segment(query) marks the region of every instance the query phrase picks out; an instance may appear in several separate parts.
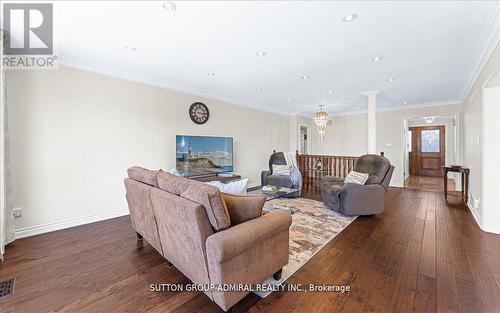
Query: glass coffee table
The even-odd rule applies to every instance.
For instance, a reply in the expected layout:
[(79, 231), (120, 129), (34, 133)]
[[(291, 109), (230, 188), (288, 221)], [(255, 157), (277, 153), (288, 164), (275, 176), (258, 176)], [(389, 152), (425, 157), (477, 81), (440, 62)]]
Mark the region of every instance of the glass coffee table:
[(250, 191), (246, 194), (251, 195), (265, 195), (266, 197), (266, 201), (270, 201), (271, 200), (285, 197), (298, 196), (300, 190), (299, 189), (287, 188), (275, 186), (277, 188), (276, 191), (264, 191), (260, 188), (256, 190)]

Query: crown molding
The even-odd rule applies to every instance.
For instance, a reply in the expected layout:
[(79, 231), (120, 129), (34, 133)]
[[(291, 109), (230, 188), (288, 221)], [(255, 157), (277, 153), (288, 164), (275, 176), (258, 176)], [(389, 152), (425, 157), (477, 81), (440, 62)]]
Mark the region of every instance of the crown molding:
[(370, 91), (364, 92), (362, 92), (362, 94), (368, 97), (372, 96), (376, 96), (379, 92), (380, 93), (381, 90), (379, 89), (377, 90)]
[(492, 53), (494, 49), (500, 41), (500, 2), (496, 2), (483, 31), (480, 38), (479, 44), (476, 49), (472, 60), (467, 71), (467, 79), (459, 97), (460, 101), (464, 101), (465, 98), (471, 90)]
[[(211, 100), (219, 101), (238, 106), (260, 111), (268, 112), (286, 116), (292, 116), (296, 115), (311, 118), (310, 114), (306, 112), (294, 111), (283, 112), (277, 109), (273, 109), (271, 105), (266, 105), (262, 107), (237, 99), (229, 98), (200, 89), (194, 88), (164, 80), (158, 79), (148, 76), (129, 72), (108, 66), (96, 64), (79, 59), (67, 56), (58, 56), (58, 64), (68, 67), (112, 77), (128, 81), (140, 83), (156, 87), (163, 89), (193, 96), (199, 96)], [(461, 103), (461, 100), (447, 100), (443, 101), (433, 102), (411, 105), (394, 106), (382, 108), (378, 108), (376, 112), (382, 112), (402, 110), (445, 105), (452, 105)], [(342, 116), (362, 114), (366, 114), (368, 110), (357, 110), (338, 113), (333, 113), (333, 116)], [(378, 94), (379, 90), (368, 92)]]
[(166, 90), (177, 92), (188, 95), (202, 97), (206, 99), (224, 102), (230, 104), (255, 110), (278, 114), (286, 116), (290, 116), (292, 114), (275, 109), (270, 105), (266, 104), (262, 104), (262, 106), (258, 106), (240, 99), (230, 98), (205, 90), (191, 87), (173, 82), (165, 80), (158, 79), (150, 76), (124, 71), (115, 67), (97, 64), (72, 57), (62, 55), (58, 57), (58, 64), (64, 66), (88, 72), (96, 73), (132, 82), (140, 83), (160, 88)]
[[(392, 106), (381, 108), (377, 108), (376, 113), (384, 112), (397, 111), (413, 109), (441, 106), (450, 105), (457, 105), (463, 103), (458, 100), (446, 100), (444, 101), (431, 102), (409, 105)], [(354, 111), (350, 111), (337, 113), (333, 113), (333, 118), (343, 116), (358, 115), (363, 114), (367, 114), (367, 110), (356, 110)], [(305, 112), (300, 112), (302, 113), (295, 114), (304, 117), (310, 118), (312, 117)]]

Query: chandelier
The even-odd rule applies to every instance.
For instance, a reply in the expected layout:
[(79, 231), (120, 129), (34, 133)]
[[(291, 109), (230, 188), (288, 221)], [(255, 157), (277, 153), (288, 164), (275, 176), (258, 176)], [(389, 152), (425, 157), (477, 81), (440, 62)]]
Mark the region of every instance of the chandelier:
[(317, 126), (318, 132), (320, 139), (321, 142), (324, 142), (324, 138), (326, 133), (326, 129), (329, 118), (329, 114), (328, 113), (323, 111), (323, 105), (320, 105), (320, 111), (315, 113), (314, 117), (314, 121)]

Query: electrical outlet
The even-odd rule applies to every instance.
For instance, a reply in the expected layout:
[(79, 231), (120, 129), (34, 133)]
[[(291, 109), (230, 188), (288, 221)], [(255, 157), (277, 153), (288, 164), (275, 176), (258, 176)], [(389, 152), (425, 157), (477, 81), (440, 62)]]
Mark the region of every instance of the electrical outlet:
[(479, 205), (480, 203), (479, 199), (474, 199), (473, 204), (473, 205), (475, 209), (479, 209)]
[(18, 218), (22, 216), (22, 209), (20, 208), (14, 208), (13, 211), (14, 218)]

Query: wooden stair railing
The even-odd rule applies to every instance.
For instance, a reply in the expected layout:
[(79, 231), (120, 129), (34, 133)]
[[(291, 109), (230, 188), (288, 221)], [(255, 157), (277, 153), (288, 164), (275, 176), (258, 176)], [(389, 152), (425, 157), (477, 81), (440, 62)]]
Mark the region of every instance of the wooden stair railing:
[[(297, 153), (296, 156), (298, 167), (303, 177), (303, 183), (304, 187), (319, 188), (319, 183), (323, 177), (328, 176), (346, 177), (349, 172), (353, 170), (358, 158), (359, 157), (347, 156), (315, 155), (306, 155)], [(318, 159), (321, 163), (321, 167), (318, 167)]]

